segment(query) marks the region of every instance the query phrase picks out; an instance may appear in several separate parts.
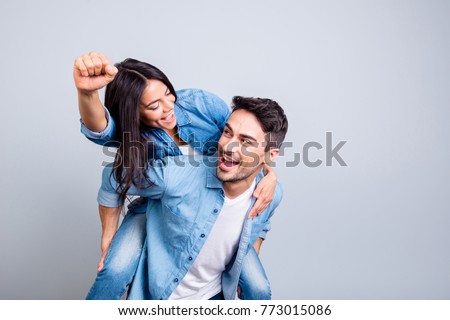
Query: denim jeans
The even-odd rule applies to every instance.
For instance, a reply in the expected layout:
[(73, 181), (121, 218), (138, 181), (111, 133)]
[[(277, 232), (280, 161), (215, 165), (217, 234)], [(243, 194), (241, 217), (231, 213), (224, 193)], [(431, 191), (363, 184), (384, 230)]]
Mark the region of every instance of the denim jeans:
[(146, 217), (145, 213), (135, 212), (129, 211), (123, 220), (112, 241), (108, 252), (105, 258), (103, 269), (98, 273), (95, 281), (85, 299), (92, 300), (118, 300), (124, 294), (132, 280), (138, 265), (146, 235)]
[[(103, 269), (97, 273), (97, 277), (86, 298), (89, 300), (109, 300), (120, 299), (132, 282), (140, 260), (146, 237), (146, 214), (142, 212), (133, 212), (131, 207), (114, 237), (108, 252), (105, 258)], [(268, 280), (258, 255), (252, 246), (244, 259), (239, 281), (239, 285), (241, 292), (240, 299), (251, 300), (271, 300), (271, 292)], [(137, 282), (142, 282), (142, 278)], [(140, 278), (141, 274), (136, 276)]]
[(271, 291), (269, 282), (262, 264), (260, 260), (258, 255), (252, 246), (244, 258), (239, 280), (240, 294), (239, 298), (242, 300), (271, 300)]

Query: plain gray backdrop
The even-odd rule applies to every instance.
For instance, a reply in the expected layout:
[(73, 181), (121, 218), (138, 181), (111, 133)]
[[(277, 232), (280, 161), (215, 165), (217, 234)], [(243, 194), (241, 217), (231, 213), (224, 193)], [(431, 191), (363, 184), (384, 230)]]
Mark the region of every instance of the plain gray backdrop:
[[(161, 1), (30, 1), (1, 1), (0, 8), (1, 57), (0, 62), (1, 123), (0, 128), (1, 150), (0, 299), (83, 299), (94, 279), (100, 252), (100, 227), (96, 201), (103, 161), (112, 160), (79, 133), (79, 116), (72, 72), (74, 58), (92, 50), (106, 54), (113, 63), (131, 57), (150, 62), (163, 70), (177, 89), (190, 87), (201, 88), (215, 93), (229, 103), (234, 95), (267, 97), (277, 100), (286, 110), (290, 123), (287, 141), (293, 144), (277, 161), (276, 168), (286, 196), (273, 219), (273, 227), (262, 249), (261, 257), (271, 282), (274, 299), (450, 299), (450, 202), (449, 198), (450, 158), (450, 3), (446, 1), (244, 1)], [(301, 162), (295, 166), (290, 165), (296, 155), (303, 156), (303, 146), (312, 140), (325, 146), (326, 132), (333, 132), (333, 145), (347, 140), (339, 153), (349, 166), (343, 167), (334, 160), (332, 166), (307, 167)], [(325, 159), (325, 149), (311, 149), (310, 160)]]

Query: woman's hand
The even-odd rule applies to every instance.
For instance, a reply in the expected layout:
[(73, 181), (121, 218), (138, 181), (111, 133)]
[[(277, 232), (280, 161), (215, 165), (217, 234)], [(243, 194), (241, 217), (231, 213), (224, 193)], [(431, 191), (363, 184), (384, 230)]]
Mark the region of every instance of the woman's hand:
[(101, 257), (99, 262), (97, 266), (97, 272), (99, 272), (103, 269), (104, 265), (104, 261), (107, 253), (109, 249), (113, 237), (108, 238), (104, 237), (102, 237), (101, 244)]
[(98, 90), (105, 86), (113, 80), (118, 71), (116, 67), (112, 66), (104, 55), (92, 52), (76, 59), (74, 63), (73, 72), (74, 81), (78, 92), (78, 102), (80, 115), (83, 122), (88, 129), (95, 132), (99, 132), (105, 129), (107, 125), (107, 121), (104, 108), (98, 94)]
[(249, 214), (249, 218), (253, 218), (260, 214), (266, 209), (273, 199), (273, 197), (277, 183), (277, 177), (275, 172), (270, 166), (266, 165), (265, 168), (265, 176), (261, 179), (257, 185), (253, 195), (257, 200), (253, 206)]
[(116, 67), (112, 66), (104, 54), (98, 54), (94, 52), (89, 53), (77, 58), (74, 63), (73, 74), (76, 87), (80, 93), (88, 95), (94, 93), (105, 86), (113, 80), (118, 71)]

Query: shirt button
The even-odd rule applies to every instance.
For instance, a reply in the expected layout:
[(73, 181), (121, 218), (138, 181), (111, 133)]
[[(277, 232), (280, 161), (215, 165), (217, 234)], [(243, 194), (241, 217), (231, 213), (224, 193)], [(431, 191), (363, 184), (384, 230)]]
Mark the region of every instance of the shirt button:
[(175, 277), (174, 282), (178, 282), (179, 280), (180, 279), (176, 278)]
[(191, 257), (189, 257), (188, 260), (191, 261), (194, 259)]
[(218, 211), (218, 209), (214, 209), (214, 213), (217, 213)]
[(205, 236), (205, 234), (201, 234), (201, 238), (204, 238)]

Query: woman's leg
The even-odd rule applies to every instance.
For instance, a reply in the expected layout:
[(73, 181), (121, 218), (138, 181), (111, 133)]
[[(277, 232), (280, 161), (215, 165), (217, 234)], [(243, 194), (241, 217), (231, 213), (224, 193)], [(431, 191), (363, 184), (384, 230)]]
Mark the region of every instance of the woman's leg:
[(131, 205), (128, 212), (123, 220), (112, 241), (108, 252), (105, 258), (103, 269), (97, 275), (96, 279), (87, 296), (86, 299), (107, 300), (120, 299), (133, 279), (142, 251), (143, 246), (146, 236), (146, 216), (145, 212), (135, 212)]
[(147, 240), (145, 240), (143, 249), (138, 264), (133, 281), (128, 291), (127, 298), (129, 300), (150, 300), (152, 299), (150, 295), (148, 284), (149, 284), (148, 273), (148, 263), (147, 265), (148, 257), (147, 244)]
[(251, 247), (244, 259), (241, 272), (239, 281), (240, 293), (240, 299), (245, 300), (271, 300), (271, 291), (269, 282), (262, 265), (258, 255), (253, 247)]

